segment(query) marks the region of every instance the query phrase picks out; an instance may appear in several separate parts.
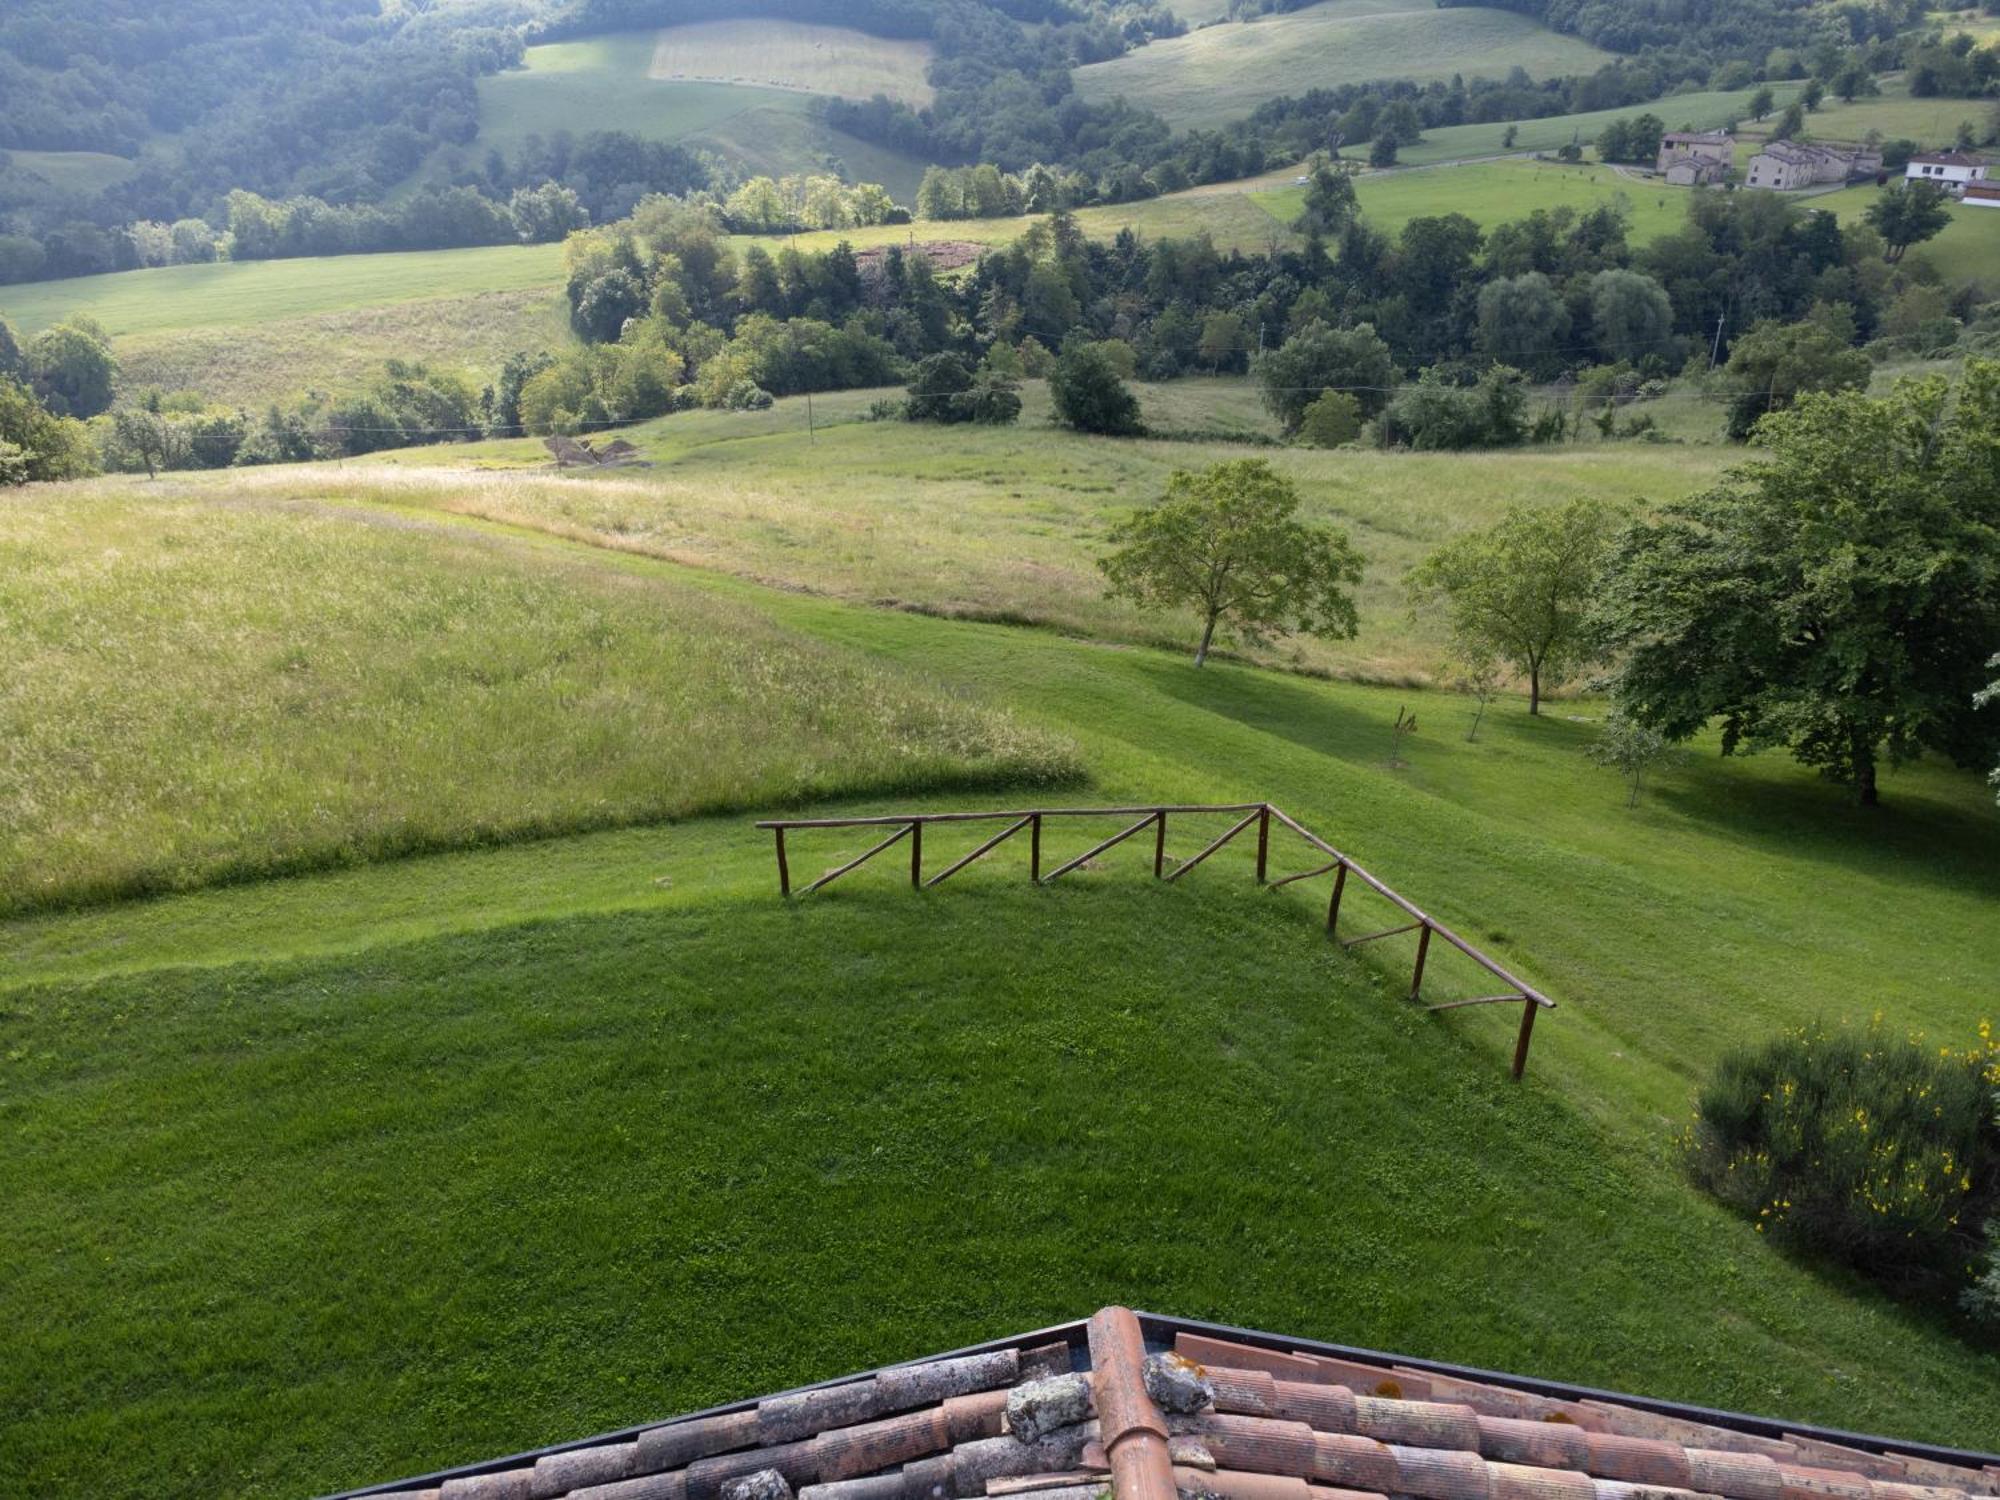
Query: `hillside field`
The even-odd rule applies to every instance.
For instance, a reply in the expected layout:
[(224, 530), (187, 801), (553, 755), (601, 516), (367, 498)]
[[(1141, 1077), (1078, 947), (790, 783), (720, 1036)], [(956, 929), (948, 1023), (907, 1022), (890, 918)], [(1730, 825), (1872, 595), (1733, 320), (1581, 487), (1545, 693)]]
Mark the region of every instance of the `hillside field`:
[[(1551, 153), (1575, 139), (1587, 148), (1608, 124), (1648, 112), (1658, 115), (1672, 129), (1711, 129), (1748, 116), (1748, 105), (1755, 89), (1728, 92), (1702, 92), (1679, 94), (1644, 105), (1511, 122), (1482, 123), (1427, 129), (1421, 142), (1400, 148), (1399, 161), (1406, 165), (1425, 165), (1512, 154)], [(1796, 92), (1799, 85), (1779, 83), (1772, 86), (1780, 110)], [(1517, 133), (1511, 148), (1504, 143), (1505, 132), (1511, 128)]]
[[(1949, 282), (1976, 281), (1985, 288), (1989, 296), (2000, 292), (2000, 211), (1953, 203), (1950, 223), (1936, 237), (1911, 248), (1908, 255), (1925, 259)], [(1845, 223), (1860, 220), (1883, 189), (1867, 184), (1813, 198), (1814, 206), (1834, 213)]]
[[(713, 149), (745, 171), (782, 174), (841, 167), (852, 180), (881, 182), (901, 201), (910, 201), (926, 163), (831, 130), (820, 120), (813, 95), (862, 90), (928, 102), (926, 45), (880, 39), (843, 28), (813, 27), (759, 19), (613, 34), (528, 48), (524, 66), (479, 80), (480, 134), (464, 153), (517, 150), (528, 136), (610, 129)], [(434, 176), (447, 164), (441, 159), (425, 171)]]
[[(201, 828), (246, 848), (287, 825), (286, 774), (335, 812), (369, 805), (367, 767), (405, 768), (408, 816), (448, 818), (492, 784), (552, 764), (741, 781), (742, 812), (379, 864), (0, 922), (13, 963), (0, 981), (0, 1115), (20, 1149), (0, 1155), (0, 1319), (18, 1331), (0, 1381), (11, 1419), (0, 1487), (19, 1492), (309, 1494), (613, 1426), (961, 1342), (1110, 1299), (1733, 1407), (1971, 1445), (2000, 1441), (2000, 1355), (1871, 1290), (1791, 1261), (1686, 1186), (1673, 1151), (1692, 1083), (1725, 1047), (1802, 1021), (1868, 1018), (1963, 1043), (2000, 983), (1990, 929), (2000, 817), (1979, 779), (1926, 764), (1890, 774), (1874, 814), (1779, 757), (1721, 760), (1699, 743), (1629, 812), (1616, 778), (1584, 761), (1601, 707), (1576, 701), (1537, 721), (1506, 701), (1469, 744), (1462, 699), (1297, 677), (1090, 638), (883, 609), (452, 514), (433, 474), (370, 495), (353, 467), (46, 491), (0, 510), (37, 650), (126, 663), (113, 733), (152, 747), (112, 814), (162, 818), (226, 792), (236, 816)], [(921, 897), (894, 853), (823, 897), (785, 905), (749, 809), (1228, 799), (1271, 796), (1562, 1001), (1538, 1029), (1527, 1083), (1506, 1082), (1512, 1015), (1407, 1006), (1408, 937), (1343, 954), (1320, 936), (1324, 884), (1257, 893), (1240, 843), (1182, 884), (1157, 886), (1129, 847), (1051, 889), (1028, 888), (1016, 849)], [(1088, 786), (952, 792), (945, 761), (884, 803), (769, 790), (797, 750), (784, 673), (812, 656), (842, 665), (814, 702), (861, 729), (859, 763), (904, 739), (867, 726), (882, 684), (924, 679), (976, 717), (1073, 746)], [(667, 654), (759, 661), (780, 641), (775, 676), (679, 682)], [(868, 847), (862, 833), (796, 840), (793, 870), (817, 874)], [(719, 698), (717, 711), (764, 731), (755, 750), (718, 743), (681, 705)], [(1488, 473), (1439, 491), (1456, 522), (1491, 514), (1497, 487)], [(403, 726), (451, 721), (482, 704), (477, 757)], [(340, 719), (392, 726), (349, 757), (309, 732)], [(1474, 994), (1480, 976), (1432, 957), (1426, 999)], [(1049, 459), (1080, 484), (1147, 444)], [(1422, 719), (1404, 770), (1384, 766), (1398, 708)], [(88, 796), (91, 762), (57, 754), (40, 774)], [(296, 717), (235, 715), (273, 680)], [(848, 547), (888, 553), (903, 538), (856, 521)], [(588, 798), (596, 773), (543, 777), (545, 793)], [(934, 869), (973, 841), (945, 834), (925, 846)], [(1170, 854), (1192, 852), (1208, 825), (1184, 819)]]
[(1325, 0), (1302, 10), (1204, 27), (1179, 38), (1155, 41), (1118, 58), (1074, 70), (1076, 93), (1090, 102), (1123, 97), (1158, 112), (1177, 128), (1213, 127), (1245, 115), (1267, 99), (1378, 78), (1447, 79), (1454, 75), (1499, 77), (1518, 65), (1534, 76), (1593, 71), (1612, 55), (1509, 11), (1481, 8), (1439, 9), (1423, 0)]

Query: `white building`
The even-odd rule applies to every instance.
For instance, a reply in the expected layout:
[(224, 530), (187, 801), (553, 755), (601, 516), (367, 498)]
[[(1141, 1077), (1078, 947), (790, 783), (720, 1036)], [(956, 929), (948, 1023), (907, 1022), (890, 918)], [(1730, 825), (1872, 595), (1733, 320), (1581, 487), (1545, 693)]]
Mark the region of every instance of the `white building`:
[(1927, 182), (1941, 186), (1953, 194), (1961, 194), (1970, 183), (1985, 181), (1987, 173), (1987, 163), (1979, 158), (1956, 150), (1947, 152), (1917, 155), (1911, 158), (1906, 169), (1906, 179)]

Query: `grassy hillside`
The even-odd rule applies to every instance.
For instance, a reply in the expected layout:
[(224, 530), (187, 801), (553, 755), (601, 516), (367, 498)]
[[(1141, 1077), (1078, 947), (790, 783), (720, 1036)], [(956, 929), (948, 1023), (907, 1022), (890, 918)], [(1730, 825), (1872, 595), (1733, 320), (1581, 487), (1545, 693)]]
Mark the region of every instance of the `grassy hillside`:
[(966, 704), (766, 625), (751, 613), (655, 580), (592, 573), (528, 545), (352, 513), (311, 499), (327, 481), (291, 472), (158, 486), (108, 485), (50, 492), (0, 509), (0, 608), (13, 643), (0, 705), (16, 770), (0, 799), (0, 910), (207, 882), (857, 788), (931, 785), (1065, 765), (1062, 751)]
[(113, 336), (171, 333), (216, 326), (232, 327), (423, 300), (527, 290), (552, 290), (560, 284), (561, 246), (543, 245), (187, 265), (0, 288), (0, 312), (17, 330), (31, 333), (76, 313), (93, 317)]
[(768, 19), (701, 22), (667, 28), (659, 33), (648, 71), (653, 78), (757, 85), (864, 100), (880, 93), (920, 108), (930, 105), (935, 94), (925, 79), (933, 51), (928, 41), (885, 38), (846, 28)]
[(1114, 60), (1079, 68), (1074, 75), (1078, 95), (1091, 101), (1123, 97), (1156, 111), (1177, 127), (1212, 127), (1244, 115), (1267, 99), (1350, 82), (1388, 78), (1447, 79), (1453, 75), (1502, 76), (1518, 65), (1535, 76), (1595, 70), (1611, 56), (1579, 40), (1563, 36), (1513, 12), (1481, 8), (1438, 9), (1424, 0), (1325, 0), (1304, 10), (1206, 27), (1180, 38), (1156, 41)]
[[(1844, 1280), (1796, 1265), (1684, 1185), (1671, 1152), (1692, 1078), (1728, 1044), (1809, 1018), (1890, 1018), (1962, 1041), (2000, 983), (1990, 942), (2000, 817), (1977, 779), (1922, 767), (1892, 774), (1872, 815), (1778, 758), (1721, 762), (1702, 745), (1630, 813), (1615, 779), (1584, 762), (1591, 723), (1498, 709), (1475, 745), (1453, 699), (1292, 678), (1035, 632), (869, 609), (601, 550), (556, 547), (582, 593), (692, 589), (830, 649), (969, 685), (1082, 747), (1095, 799), (1276, 797), (1564, 1001), (1540, 1027), (1528, 1084), (1504, 1082), (1512, 1017), (1477, 1011), (1422, 1016), (1395, 998), (1408, 948), (1333, 951), (1316, 934), (1316, 892), (1254, 893), (1242, 848), (1176, 887), (1152, 886), (1141, 854), (1120, 850), (1073, 886), (1026, 889), (1017, 856), (920, 898), (892, 863), (794, 908), (775, 900), (768, 841), (732, 817), (483, 851), (6, 923), (0, 1116), (30, 1149), (0, 1156), (1, 1317), (20, 1331), (0, 1380), (13, 1420), (0, 1478), (21, 1492), (301, 1494), (583, 1433), (1044, 1321), (1111, 1299), (1708, 1402), (1987, 1447), (2000, 1439), (2000, 1356)], [(1400, 706), (1423, 719), (1406, 771), (1386, 770), (1387, 726)], [(133, 616), (81, 598), (74, 620), (115, 650)], [(797, 845), (795, 870), (818, 871), (864, 845), (838, 833)], [(1434, 998), (1467, 992), (1470, 976), (1436, 965)]]
[[(1486, 228), (1535, 211), (1566, 205), (1585, 212), (1603, 203), (1622, 201), (1631, 212), (1629, 239), (1640, 244), (1678, 228), (1685, 220), (1688, 191), (1623, 175), (1610, 166), (1509, 158), (1412, 170), (1366, 173), (1355, 179), (1357, 197), (1370, 224), (1393, 235), (1415, 217), (1460, 212)], [(1294, 186), (1252, 194), (1252, 200), (1278, 223), (1289, 225), (1303, 208), (1304, 188)]]
[[(134, 164), (126, 158), (97, 152), (8, 150), (6, 154), (12, 174), (36, 180), (52, 188), (87, 196), (100, 192), (130, 176)], [(15, 191), (34, 184), (25, 183), (9, 187)]]
[[(2000, 210), (1953, 204), (1951, 221), (1938, 236), (1913, 248), (1908, 254), (1928, 260), (1949, 282), (1977, 281), (1992, 295), (2000, 292)], [(1813, 198), (1813, 206), (1834, 212), (1844, 222), (1859, 221), (1882, 190), (1868, 184)]]
[[(1423, 142), (1400, 149), (1399, 160), (1410, 166), (1516, 153), (1553, 152), (1574, 139), (1588, 147), (1609, 123), (1648, 112), (1656, 113), (1672, 129), (1710, 129), (1748, 118), (1748, 105), (1755, 89), (1680, 94), (1646, 105), (1521, 121), (1444, 127), (1425, 130)], [(1780, 110), (1798, 90), (1798, 84), (1774, 84), (1773, 92)], [(1516, 137), (1511, 147), (1504, 144), (1505, 133), (1512, 128)]]
[[(1106, 443), (1051, 426), (1044, 389), (1031, 383), (1022, 427), (953, 433), (947, 446), (920, 424), (855, 422), (874, 392), (819, 400), (815, 415), (832, 425), (808, 443), (802, 402), (788, 402), (754, 420), (726, 413), (685, 414), (639, 427), (628, 434), (660, 467), (607, 480), (423, 472), (419, 466), (474, 461), (540, 463), (547, 457), (536, 440), (404, 453), (383, 460), (418, 471), (384, 489), (353, 467), (341, 492), (551, 529), (621, 548), (864, 601), (959, 616), (1019, 620), (1151, 644), (1192, 642), (1192, 625), (1104, 601), (1095, 563), (1110, 525), (1127, 510), (1158, 495), (1170, 470), (1245, 455), (1227, 444), (1149, 441)], [(1430, 623), (1410, 620), (1400, 593), (1400, 574), (1439, 540), (1491, 519), (1508, 504), (1544, 504), (1587, 493), (1623, 500), (1674, 498), (1702, 485), (1734, 457), (1724, 449), (1594, 442), (1565, 449), (1464, 456), (1268, 450), (1266, 457), (1299, 484), (1312, 516), (1346, 526), (1371, 566), (1361, 593), (1363, 633), (1354, 643), (1287, 642), (1273, 659), (1389, 681), (1421, 681), (1436, 665), (1443, 642)], [(1161, 427), (1271, 431), (1249, 381), (1221, 379), (1141, 388), (1145, 418)]]
[[(1831, 141), (1862, 141), (1870, 130), (1879, 131), (1884, 138), (1908, 138), (1934, 150), (1951, 145), (1961, 122), (1970, 121), (1977, 130), (1984, 127), (1991, 106), (1988, 101), (1944, 98), (1913, 98), (1908, 94), (1907, 80), (1898, 75), (1880, 79), (1880, 94), (1845, 104), (1832, 96), (1807, 117), (1807, 137)], [(1762, 123), (1745, 120), (1741, 133), (1744, 138), (1761, 140), (1778, 120), (1776, 113)]]
[[(480, 134), (467, 152), (514, 151), (529, 135), (616, 129), (658, 140), (694, 144), (718, 152), (745, 171), (779, 174), (841, 166), (852, 179), (881, 182), (905, 203), (912, 198), (925, 163), (830, 130), (820, 119), (813, 95), (862, 90), (927, 102), (926, 44), (883, 40), (841, 28), (800, 26), (771, 19), (611, 34), (528, 49), (524, 67), (480, 80)], [(428, 169), (433, 175), (449, 163), (443, 158)]]

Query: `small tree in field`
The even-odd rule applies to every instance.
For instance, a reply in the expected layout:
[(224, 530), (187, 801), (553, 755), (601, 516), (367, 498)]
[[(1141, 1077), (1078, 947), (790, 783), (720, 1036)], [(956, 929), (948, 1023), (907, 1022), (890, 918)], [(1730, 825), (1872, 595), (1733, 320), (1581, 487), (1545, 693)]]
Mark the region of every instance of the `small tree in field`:
[(1445, 684), (1475, 701), (1475, 712), (1466, 736), (1467, 742), (1476, 742), (1485, 711), (1500, 692), (1502, 674), (1501, 663), (1489, 648), (1480, 643), (1460, 642), (1453, 646), (1453, 657), (1443, 672)]
[(1583, 498), (1556, 509), (1510, 511), (1496, 527), (1462, 537), (1439, 548), (1408, 574), (1405, 582), (1414, 609), (1442, 608), (1455, 639), (1509, 662), (1530, 681), (1530, 714), (1539, 714), (1542, 686), (1557, 684), (1589, 656), (1585, 624), (1593, 584), (1608, 545), (1611, 514), (1600, 502)]
[(1607, 722), (1601, 738), (1586, 749), (1586, 754), (1594, 763), (1619, 772), (1629, 782), (1628, 808), (1637, 805), (1646, 772), (1662, 761), (1670, 752), (1664, 735), (1620, 714), (1614, 714)]
[(1342, 532), (1305, 525), (1294, 517), (1300, 500), (1290, 483), (1261, 459), (1221, 462), (1200, 473), (1177, 469), (1170, 477), (1165, 495), (1153, 505), (1136, 511), (1110, 534), (1115, 551), (1098, 563), (1108, 581), (1108, 594), (1151, 608), (1191, 608), (1202, 622), (1194, 664), (1204, 664), (1218, 625), (1226, 621), (1250, 637), (1286, 630), (1332, 638), (1352, 638), (1358, 625), (1350, 588), (1362, 579), (1362, 560)]
[(1327, 391), (1306, 408), (1299, 430), (1300, 440), (1307, 445), (1319, 448), (1335, 448), (1356, 440), (1361, 428), (1361, 409), (1354, 397), (1344, 392)]

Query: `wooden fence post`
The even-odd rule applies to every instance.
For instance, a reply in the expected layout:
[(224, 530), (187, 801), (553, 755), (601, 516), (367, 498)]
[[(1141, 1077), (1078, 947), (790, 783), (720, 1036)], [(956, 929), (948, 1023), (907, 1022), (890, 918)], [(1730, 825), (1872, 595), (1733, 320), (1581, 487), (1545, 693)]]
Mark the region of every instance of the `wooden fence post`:
[(1523, 997), (1524, 1011), (1518, 1034), (1512, 1069), (1512, 1078), (1516, 1081), (1521, 1080), (1524, 1074), (1536, 1013), (1539, 1008), (1532, 999)]
[(911, 824), (912, 838), (911, 861), (911, 881), (913, 888), (922, 889), (922, 843), (923, 825), (921, 821), (913, 820)]
[(1166, 837), (1167, 813), (1163, 808), (1158, 815), (1156, 830), (1154, 872), (1156, 880), (1161, 878), (1164, 872), (1164, 864)]
[(1414, 965), (1410, 996), (1411, 1001), (1419, 1000), (1426, 957), (1431, 935), (1431, 924), (1426, 920), (1420, 925), (1420, 938)]
[(1259, 815), (1256, 878), (1258, 885), (1266, 883), (1268, 859), (1270, 816), (1270, 809), (1267, 803), (1261, 810)]
[(1031, 826), (1031, 880), (1036, 883), (1040, 881), (1042, 814), (1038, 811), (1033, 814)]
[(790, 897), (790, 883), (785, 841), (785, 829), (781, 826), (775, 829), (776, 854), (781, 891), (781, 897)]
[(1327, 916), (1327, 932), (1330, 937), (1335, 934), (1337, 922), (1347, 871), (1347, 864), (1343, 861), (1337, 865)]

